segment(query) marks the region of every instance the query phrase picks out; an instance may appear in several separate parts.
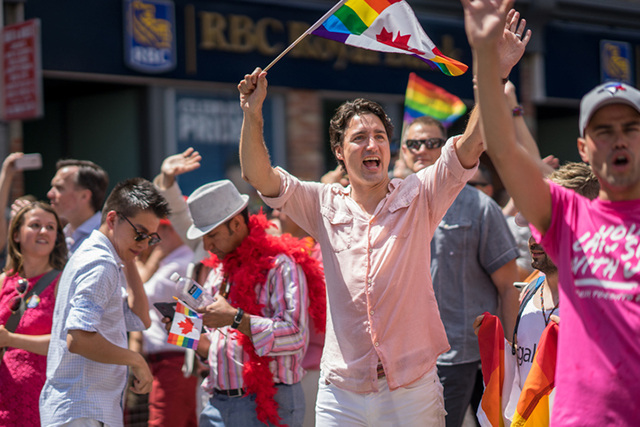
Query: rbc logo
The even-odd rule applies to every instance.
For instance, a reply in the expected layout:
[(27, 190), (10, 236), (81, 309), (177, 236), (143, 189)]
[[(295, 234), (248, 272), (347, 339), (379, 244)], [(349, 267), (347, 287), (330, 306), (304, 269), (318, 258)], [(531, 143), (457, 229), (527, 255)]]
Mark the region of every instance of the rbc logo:
[(127, 66), (135, 70), (148, 73), (158, 73), (170, 71), (176, 67), (175, 17), (173, 2), (164, 0), (124, 0), (125, 28), (125, 62)]

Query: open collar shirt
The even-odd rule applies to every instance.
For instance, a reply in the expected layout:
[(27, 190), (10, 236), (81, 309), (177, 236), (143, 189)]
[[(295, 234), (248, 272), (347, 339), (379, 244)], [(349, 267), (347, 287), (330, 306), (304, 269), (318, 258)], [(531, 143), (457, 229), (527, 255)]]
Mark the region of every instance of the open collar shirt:
[(128, 367), (122, 365), (99, 363), (69, 352), (66, 340), (69, 329), (100, 333), (106, 340), (122, 348), (128, 348), (127, 331), (141, 331), (145, 329), (142, 320), (129, 309), (127, 287), (122, 262), (109, 239), (101, 231), (95, 230), (85, 241), (66, 265), (59, 281), (47, 360), (46, 381), (40, 396), (40, 412), (42, 426), (53, 427), (63, 425), (75, 419), (86, 417), (106, 424), (111, 427), (123, 427), (123, 400), (127, 379)]
[(70, 223), (64, 227), (63, 231), (69, 252), (69, 257), (74, 253), (89, 235), (100, 227), (102, 214), (99, 210), (76, 229), (72, 231)]
[(327, 287), (327, 333), (321, 367), (324, 378), (343, 389), (360, 393), (378, 391), (377, 364), (381, 361), (391, 390), (409, 385), (434, 368), (438, 355), (449, 349), (432, 286), (430, 272), (430, 240), (441, 219), (476, 168), (466, 170), (458, 160), (454, 145), (458, 137), (449, 140), (436, 164), (402, 180), (394, 179), (389, 184), (389, 192), (369, 217), (350, 196), (350, 187), (301, 181), (279, 168), (281, 182), (280, 195), (275, 198), (262, 197), (267, 204), (283, 211), (321, 244)]

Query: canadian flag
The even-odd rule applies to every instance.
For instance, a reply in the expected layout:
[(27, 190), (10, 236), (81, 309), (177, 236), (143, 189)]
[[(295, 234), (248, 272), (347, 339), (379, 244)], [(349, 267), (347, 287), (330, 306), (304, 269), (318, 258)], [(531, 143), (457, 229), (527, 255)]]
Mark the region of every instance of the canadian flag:
[(176, 305), (176, 309), (167, 342), (182, 347), (196, 349), (200, 338), (202, 327), (202, 320), (201, 315), (191, 309), (183, 302), (178, 300)]
[(408, 54), (415, 56), (427, 63), (434, 69), (438, 69), (448, 75), (456, 76), (464, 73), (468, 67), (464, 64), (454, 59), (444, 56), (428, 36), (417, 19), (412, 9), (405, 0), (342, 0), (309, 29), (312, 34), (357, 47), (384, 52)]

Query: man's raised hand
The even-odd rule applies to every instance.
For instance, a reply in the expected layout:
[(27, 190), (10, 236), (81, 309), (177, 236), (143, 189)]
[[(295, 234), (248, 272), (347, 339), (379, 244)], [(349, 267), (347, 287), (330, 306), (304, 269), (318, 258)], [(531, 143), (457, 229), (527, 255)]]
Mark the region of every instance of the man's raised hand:
[(502, 78), (507, 78), (511, 70), (519, 61), (522, 57), (532, 34), (530, 29), (525, 32), (526, 24), (526, 19), (520, 19), (520, 13), (512, 8), (507, 15), (502, 38), (498, 43), (498, 49), (500, 57), (500, 70)]
[(254, 70), (252, 74), (246, 74), (243, 80), (242, 79), (238, 85), (238, 89), (240, 94), (240, 103), (242, 110), (246, 113), (261, 113), (262, 106), (266, 96), (268, 84), (266, 78), (267, 73), (262, 71), (259, 67)]
[(163, 162), (161, 168), (162, 184), (165, 189), (171, 187), (175, 181), (175, 177), (194, 170), (200, 167), (200, 162), (202, 158), (199, 153), (190, 147), (182, 153), (181, 153), (167, 157)]
[(472, 48), (476, 49), (497, 44), (503, 36), (504, 31), (506, 27), (506, 19), (508, 11), (510, 10), (514, 0), (461, 0), (464, 10), (465, 24), (465, 28), (469, 42)]

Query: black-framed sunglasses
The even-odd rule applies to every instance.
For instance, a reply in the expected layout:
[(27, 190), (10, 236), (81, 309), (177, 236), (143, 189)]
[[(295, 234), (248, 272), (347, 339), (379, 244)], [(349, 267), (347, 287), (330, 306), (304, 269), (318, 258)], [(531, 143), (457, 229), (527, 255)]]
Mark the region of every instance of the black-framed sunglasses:
[(140, 231), (137, 228), (124, 214), (118, 213), (124, 219), (132, 226), (136, 233), (134, 239), (137, 243), (146, 239), (149, 239), (148, 245), (152, 246), (160, 242), (161, 240), (160, 236), (157, 233), (147, 234)]
[(427, 139), (410, 139), (406, 140), (406, 146), (410, 149), (415, 151), (419, 150), (421, 145), (425, 145), (427, 149), (442, 148), (445, 144), (447, 140), (440, 138), (431, 138)]
[(15, 285), (15, 289), (19, 296), (12, 298), (9, 304), (9, 307), (12, 313), (18, 311), (21, 306), (28, 288), (28, 281), (22, 278), (17, 281)]

